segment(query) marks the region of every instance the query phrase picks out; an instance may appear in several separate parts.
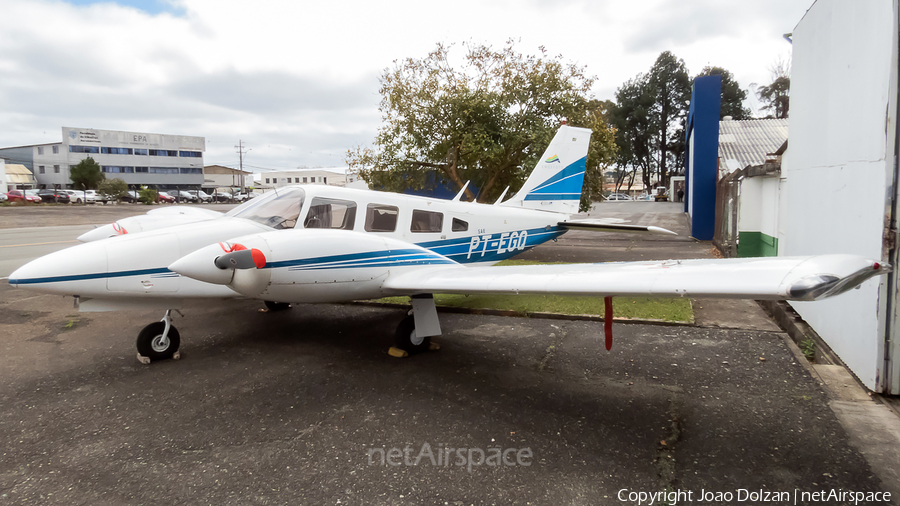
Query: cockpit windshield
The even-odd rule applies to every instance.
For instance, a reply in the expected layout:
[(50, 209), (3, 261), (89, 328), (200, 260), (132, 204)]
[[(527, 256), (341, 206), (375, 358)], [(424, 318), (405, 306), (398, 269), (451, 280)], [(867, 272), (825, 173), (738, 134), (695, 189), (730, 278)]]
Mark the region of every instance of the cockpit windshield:
[(294, 187), (272, 192), (254, 199), (228, 212), (225, 216), (247, 219), (277, 229), (284, 229), (295, 228), (305, 197), (305, 191), (301, 188)]

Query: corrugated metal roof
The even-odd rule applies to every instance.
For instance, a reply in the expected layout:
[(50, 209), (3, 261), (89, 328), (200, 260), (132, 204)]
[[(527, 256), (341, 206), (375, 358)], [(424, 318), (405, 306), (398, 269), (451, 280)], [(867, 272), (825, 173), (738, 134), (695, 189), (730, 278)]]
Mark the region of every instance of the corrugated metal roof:
[(5, 164), (6, 179), (9, 184), (34, 184), (36, 181), (31, 171), (23, 165), (19, 164)]
[(726, 120), (720, 121), (719, 141), (719, 157), (727, 161), (734, 160), (738, 162), (737, 168), (743, 168), (749, 165), (759, 165), (764, 163), (767, 155), (776, 151), (788, 139), (788, 119), (761, 119), (759, 120)]

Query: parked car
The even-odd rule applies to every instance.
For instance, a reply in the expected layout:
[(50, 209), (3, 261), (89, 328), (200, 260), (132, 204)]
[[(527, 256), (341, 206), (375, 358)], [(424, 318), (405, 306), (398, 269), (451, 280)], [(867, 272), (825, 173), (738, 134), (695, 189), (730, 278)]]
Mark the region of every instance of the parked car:
[(177, 190), (166, 192), (170, 195), (177, 198), (179, 200), (185, 202), (198, 202), (199, 198), (195, 195), (194, 195), (187, 191)]
[(6, 193), (0, 192), (0, 202), (7, 202), (8, 200)]
[(606, 200), (611, 201), (632, 201), (633, 199), (629, 196), (625, 194), (617, 193), (612, 193), (606, 197)]
[(95, 190), (87, 190), (86, 193), (88, 198), (87, 202), (101, 202), (105, 204), (111, 200), (107, 195), (99, 193)]
[(96, 197), (92, 198), (88, 195), (86, 191), (72, 190), (63, 190), (69, 195), (70, 201), (77, 204), (86, 203), (92, 203), (96, 202)]
[(25, 194), (34, 197), (38, 198), (38, 202), (41, 202), (42, 200), (39, 195), (39, 190), (37, 189), (27, 189), (29, 190), (25, 190)]
[(139, 198), (140, 196), (138, 190), (128, 190), (121, 200), (125, 202), (131, 203), (135, 203), (139, 202)]
[(188, 192), (196, 197), (201, 202), (206, 203), (210, 203), (213, 199), (212, 195), (208, 194), (201, 190), (188, 190)]
[(169, 203), (173, 203), (177, 201), (175, 197), (170, 195), (166, 192), (160, 191), (157, 192), (158, 195), (157, 202)]
[(41, 198), (37, 196), (27, 194), (21, 190), (12, 190), (6, 194), (8, 201), (12, 202), (41, 203)]
[(38, 191), (38, 195), (44, 202), (63, 203), (69, 203), (71, 200), (70, 196), (65, 190), (51, 189), (43, 189)]

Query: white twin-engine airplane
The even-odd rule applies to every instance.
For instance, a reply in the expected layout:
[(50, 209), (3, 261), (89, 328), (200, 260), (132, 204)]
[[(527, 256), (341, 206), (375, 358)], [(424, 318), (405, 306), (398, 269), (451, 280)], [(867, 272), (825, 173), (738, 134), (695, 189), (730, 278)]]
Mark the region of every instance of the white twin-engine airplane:
[(566, 294), (606, 296), (606, 345), (611, 346), (611, 297), (619, 295), (814, 300), (842, 293), (887, 270), (891, 266), (853, 255), (727, 259), (490, 267), (495, 263), (564, 234), (570, 228), (616, 231), (672, 233), (659, 228), (570, 220), (579, 205), (591, 130), (562, 125), (521, 190), (507, 201), (490, 204), (459, 202), (462, 192), (451, 201), (373, 191), (306, 185), (286, 186), (249, 201), (225, 214), (187, 208), (172, 208), (125, 219), (83, 235), (82, 244), (36, 259), (10, 274), (11, 286), (43, 292), (75, 296), (81, 311), (102, 311), (150, 307), (165, 310), (165, 318), (142, 329), (137, 340), (138, 355), (143, 362), (174, 357), (181, 340), (171, 321), (170, 311), (181, 307), (185, 299), (242, 297), (263, 300), (271, 310), (286, 309), (290, 303), (323, 303), (371, 299), (389, 296), (411, 296), (412, 312), (396, 328), (397, 347), (410, 353), (430, 348), (430, 338), (441, 333), (432, 293)]

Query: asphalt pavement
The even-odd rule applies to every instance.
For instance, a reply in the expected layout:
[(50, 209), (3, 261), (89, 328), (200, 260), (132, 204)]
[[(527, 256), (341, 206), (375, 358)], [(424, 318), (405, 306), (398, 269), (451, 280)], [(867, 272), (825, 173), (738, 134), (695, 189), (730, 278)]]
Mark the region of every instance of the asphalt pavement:
[[(386, 354), (404, 310), (353, 305), (301, 305), (280, 313), (261, 313), (258, 301), (201, 301), (188, 308), (175, 321), (182, 338), (183, 359), (143, 365), (135, 360), (134, 340), (141, 327), (162, 317), (158, 311), (79, 314), (68, 299), (0, 286), (0, 442), (0, 504), (634, 504), (650, 502), (642, 493), (681, 492), (676, 504), (850, 504), (848, 500), (820, 500), (815, 492), (889, 492), (833, 409), (835, 394), (816, 379), (783, 333), (755, 312), (743, 323), (725, 313), (751, 311), (755, 305), (709, 312), (698, 326), (614, 324), (615, 341), (611, 353), (603, 349), (603, 323), (442, 313), (441, 350), (398, 360)], [(676, 238), (574, 232), (525, 254), (535, 259), (585, 261), (710, 256), (710, 244), (689, 239), (676, 203), (600, 203), (593, 212), (633, 222), (648, 221), (683, 232)], [(68, 208), (70, 227), (98, 216)], [(6, 209), (0, 209), (0, 224), (12, 221)]]

